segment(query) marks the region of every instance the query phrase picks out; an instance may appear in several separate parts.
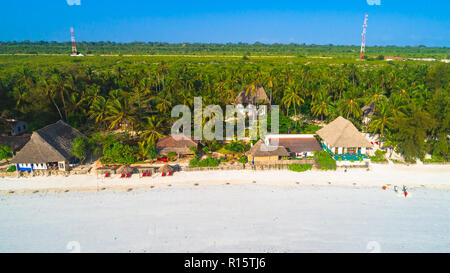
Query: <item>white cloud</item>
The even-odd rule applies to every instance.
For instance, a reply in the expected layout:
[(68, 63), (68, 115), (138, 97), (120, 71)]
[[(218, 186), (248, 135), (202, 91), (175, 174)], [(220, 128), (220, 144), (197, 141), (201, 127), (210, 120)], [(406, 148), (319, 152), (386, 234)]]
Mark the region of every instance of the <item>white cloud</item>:
[(75, 5), (81, 5), (81, 0), (66, 0), (68, 5), (72, 6)]
[(373, 6), (373, 5), (377, 5), (377, 6), (381, 5), (381, 0), (367, 0), (367, 4)]

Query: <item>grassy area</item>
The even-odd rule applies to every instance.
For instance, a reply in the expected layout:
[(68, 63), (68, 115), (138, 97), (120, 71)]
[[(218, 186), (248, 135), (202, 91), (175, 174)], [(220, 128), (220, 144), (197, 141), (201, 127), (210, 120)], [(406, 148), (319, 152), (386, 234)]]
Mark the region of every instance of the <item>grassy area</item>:
[(328, 152), (324, 151), (319, 151), (321, 152), (315, 152), (315, 159), (321, 170), (336, 170), (337, 166), (336, 167), (336, 162), (331, 156)]
[(296, 172), (305, 172), (311, 170), (313, 165), (311, 164), (293, 164), (289, 165), (289, 170)]

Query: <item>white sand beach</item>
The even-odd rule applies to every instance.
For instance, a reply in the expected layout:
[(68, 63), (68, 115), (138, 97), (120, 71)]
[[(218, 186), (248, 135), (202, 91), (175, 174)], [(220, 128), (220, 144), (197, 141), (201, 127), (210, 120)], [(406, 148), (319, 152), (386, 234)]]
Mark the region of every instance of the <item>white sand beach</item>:
[[(105, 181), (94, 176), (81, 176), (22, 179), (0, 179), (1, 190), (25, 191), (30, 194), (0, 194), (0, 252), (243, 252), (450, 252), (450, 207), (449, 168), (445, 166), (376, 166), (370, 171), (352, 169), (348, 171), (293, 173), (287, 171), (176, 173), (174, 177), (144, 180), (137, 178), (127, 180), (113, 179)], [(394, 192), (391, 186), (406, 184), (410, 195), (406, 198)], [(392, 184), (387, 190), (382, 190), (381, 185)], [(97, 182), (100, 188), (111, 189), (97, 192)]]
[(379, 187), (385, 185), (389, 187), (405, 185), (409, 187), (424, 187), (436, 189), (450, 189), (450, 165), (382, 165), (372, 164), (369, 172), (365, 169), (348, 169), (346, 173), (343, 168), (336, 171), (312, 171), (301, 173), (297, 173), (289, 171), (219, 171), (197, 172), (179, 172), (170, 177), (162, 177), (157, 175), (151, 178), (140, 178), (136, 173), (131, 179), (120, 179), (118, 175), (106, 179), (99, 175), (74, 175), (67, 177), (60, 176), (25, 178), (0, 178), (0, 194), (36, 193), (51, 192), (73, 192), (81, 191), (126, 190), (150, 189), (158, 187), (203, 185), (244, 184), (252, 183), (285, 186), (300, 184), (305, 185), (341, 185)]

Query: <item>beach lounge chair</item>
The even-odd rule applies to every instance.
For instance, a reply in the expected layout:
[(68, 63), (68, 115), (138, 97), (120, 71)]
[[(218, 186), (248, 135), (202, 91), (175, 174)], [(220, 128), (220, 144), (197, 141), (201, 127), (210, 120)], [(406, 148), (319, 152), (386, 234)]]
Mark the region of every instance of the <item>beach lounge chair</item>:
[(105, 176), (105, 178), (109, 178), (110, 177), (110, 173), (106, 173)]
[(147, 175), (147, 177), (151, 177), (151, 173), (148, 172)]
[(126, 177), (127, 178), (131, 178), (131, 174), (127, 174)]
[(147, 177), (147, 173), (143, 173), (142, 175), (143, 177)]
[(168, 176), (173, 176), (173, 173), (171, 172), (169, 172)]
[(125, 178), (125, 174), (121, 174), (121, 177), (119, 178)]
[(166, 175), (166, 173), (164, 171), (162, 174), (162, 177), (165, 177)]

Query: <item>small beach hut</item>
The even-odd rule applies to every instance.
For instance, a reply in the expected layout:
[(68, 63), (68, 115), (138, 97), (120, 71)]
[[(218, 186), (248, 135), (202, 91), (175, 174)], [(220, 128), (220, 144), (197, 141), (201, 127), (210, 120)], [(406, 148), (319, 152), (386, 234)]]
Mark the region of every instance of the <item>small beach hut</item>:
[(195, 141), (190, 137), (180, 134), (181, 135), (176, 135), (164, 137), (158, 140), (156, 146), (157, 152), (161, 155), (167, 156), (171, 152), (175, 153), (179, 156), (188, 155), (192, 155), (195, 153), (191, 151), (191, 147), (198, 148), (198, 142)]
[(174, 167), (167, 164), (165, 165), (161, 167), (160, 167), (158, 171), (162, 173), (171, 173), (172, 171), (172, 174), (175, 170), (175, 168)]
[(283, 158), (289, 157), (290, 155), (286, 148), (281, 146), (269, 146), (265, 144), (262, 140), (259, 140), (246, 154), (248, 157), (249, 162), (260, 162), (277, 161)]
[(132, 174), (134, 171), (134, 169), (128, 165), (123, 165), (125, 166), (121, 166), (118, 170), (117, 168), (117, 173), (119, 174), (123, 174), (127, 175), (128, 174)]

